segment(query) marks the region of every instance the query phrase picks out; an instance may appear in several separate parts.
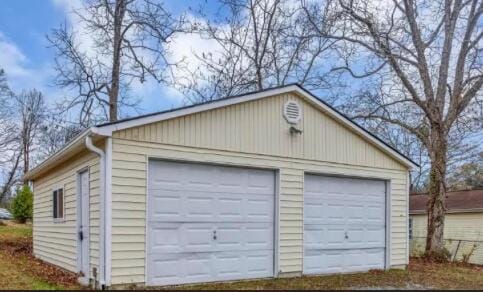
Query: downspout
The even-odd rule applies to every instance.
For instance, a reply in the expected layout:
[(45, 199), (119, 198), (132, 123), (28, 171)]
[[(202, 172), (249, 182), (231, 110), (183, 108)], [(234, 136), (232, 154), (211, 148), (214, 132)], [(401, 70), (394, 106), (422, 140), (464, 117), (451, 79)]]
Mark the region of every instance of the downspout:
[(85, 140), (85, 144), (88, 149), (98, 155), (100, 159), (100, 166), (99, 164), (100, 172), (100, 219), (99, 242), (99, 281), (100, 287), (95, 287), (97, 288), (104, 289), (106, 284), (105, 277), (106, 273), (105, 260), (105, 243), (106, 239), (105, 226), (106, 219), (105, 216), (106, 197), (105, 193), (106, 187), (106, 157), (105, 152), (101, 149), (93, 145), (91, 136), (87, 135)]

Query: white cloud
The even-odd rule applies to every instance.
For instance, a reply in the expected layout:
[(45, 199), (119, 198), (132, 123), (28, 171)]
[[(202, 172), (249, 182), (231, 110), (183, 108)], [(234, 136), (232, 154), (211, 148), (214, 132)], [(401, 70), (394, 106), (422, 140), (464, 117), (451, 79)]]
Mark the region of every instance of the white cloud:
[(53, 88), (48, 85), (48, 78), (54, 74), (50, 64), (39, 64), (35, 66), (28, 57), (24, 54), (19, 46), (0, 31), (0, 68), (4, 69), (6, 73), (9, 86), (16, 92), (33, 88), (39, 89), (45, 93), (49, 92), (53, 92)]
[[(204, 37), (197, 33), (182, 33), (175, 36), (168, 45), (168, 49), (170, 52), (169, 61), (173, 63), (181, 62), (182, 65), (178, 68), (174, 68), (173, 72), (178, 82), (182, 82), (186, 76), (189, 81), (191, 72), (195, 72), (202, 64), (202, 61), (198, 57), (202, 57), (203, 53), (210, 53), (213, 59), (217, 59), (222, 49), (217, 41)], [(192, 22), (197, 23), (201, 26), (205, 26), (207, 24), (205, 19), (196, 17), (188, 14), (188, 19)], [(217, 28), (220, 30), (228, 29), (228, 27), (220, 26)], [(183, 98), (183, 96), (179, 93), (178, 97)]]
[(63, 10), (66, 16), (66, 20), (68, 24), (72, 28), (73, 32), (75, 32), (78, 43), (81, 50), (91, 56), (98, 54), (94, 48), (94, 40), (91, 34), (87, 30), (83, 23), (79, 14), (83, 14), (83, 5), (81, 0), (52, 0), (54, 5), (59, 8)]
[(14, 78), (19, 76), (23, 76), (30, 75), (30, 72), (26, 68), (28, 61), (27, 57), (20, 50), (15, 43), (10, 40), (0, 31), (0, 67), (4, 69), (8, 72), (9, 77)]
[(169, 46), (171, 53), (172, 51), (171, 61), (179, 61), (183, 60), (187, 65), (189, 69), (195, 69), (201, 64), (200, 60), (195, 55), (201, 56), (203, 52), (213, 52), (219, 46), (217, 42), (211, 39), (206, 39), (202, 38), (199, 34), (189, 33), (185, 33), (177, 36), (172, 42)]

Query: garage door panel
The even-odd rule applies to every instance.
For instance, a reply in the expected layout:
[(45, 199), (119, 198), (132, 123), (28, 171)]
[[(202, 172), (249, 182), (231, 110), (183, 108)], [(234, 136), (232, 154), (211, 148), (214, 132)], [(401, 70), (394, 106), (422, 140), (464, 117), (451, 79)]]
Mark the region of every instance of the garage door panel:
[[(235, 249), (240, 251), (247, 250), (273, 250), (273, 224), (269, 223), (248, 223), (241, 227), (239, 224), (215, 223), (152, 223), (150, 229), (150, 253), (169, 253), (190, 252), (214, 252), (231, 250)], [(217, 240), (213, 240), (215, 229)]]
[(151, 189), (149, 193), (153, 195), (148, 208), (152, 210), (151, 214), (151, 219), (156, 221), (171, 220), (174, 218), (181, 218), (182, 214), (181, 213), (182, 203), (183, 203), (177, 191), (165, 191), (165, 196), (160, 196), (160, 191), (153, 192)]
[(273, 222), (274, 215), (273, 210), (274, 210), (273, 206), (274, 202), (273, 200), (273, 196), (257, 196), (251, 195), (246, 201), (245, 208), (246, 220), (250, 222)]
[(385, 204), (383, 203), (375, 204), (377, 203), (366, 204), (366, 215), (367, 219), (372, 220), (379, 220), (379, 222), (383, 222), (385, 219)]
[(380, 199), (379, 198), (378, 194), (383, 193), (385, 193), (385, 184), (381, 184), (381, 182), (376, 180), (359, 180), (364, 182), (364, 193), (368, 199), (374, 198), (372, 199), (376, 200)]
[(381, 268), (380, 264), (385, 258), (384, 250), (379, 249), (362, 249), (340, 250), (315, 250), (307, 251), (304, 255), (304, 274), (324, 274), (348, 272), (353, 272), (366, 271), (372, 269), (379, 269)]
[(258, 250), (262, 249), (271, 250), (273, 249), (273, 225), (269, 224), (251, 223), (244, 226), (228, 226), (224, 227), (221, 223), (217, 230), (217, 237), (216, 246), (217, 250), (224, 250), (235, 247), (239, 250)]
[(222, 252), (216, 254), (210, 253), (193, 253), (171, 254), (165, 254), (154, 256), (150, 262), (149, 269), (160, 271), (154, 275), (149, 273), (148, 278), (149, 283), (153, 285), (165, 285), (185, 283), (193, 283), (202, 282), (232, 280), (247, 278), (252, 278), (267, 277), (267, 274), (273, 273), (273, 251), (265, 251)]
[(322, 249), (325, 244), (322, 239), (326, 238), (325, 236), (325, 230), (316, 225), (314, 226), (304, 226), (304, 234), (303, 238), (304, 242), (304, 247), (309, 250), (314, 249)]
[(149, 166), (148, 231), (148, 284), (159, 285), (216, 281), (273, 276), (274, 239), (274, 209), (275, 177), (273, 172), (269, 171), (195, 164), (152, 161)]
[(152, 209), (152, 221), (169, 222), (215, 222), (219, 221), (238, 222), (273, 222), (273, 205), (274, 203), (273, 196), (252, 194), (245, 198), (235, 197), (231, 197), (224, 193), (210, 193), (173, 191), (155, 191), (149, 207)]
[(343, 262), (343, 253), (338, 251), (330, 252), (332, 251), (313, 250), (309, 250), (304, 252), (304, 274), (311, 274), (334, 273), (343, 272), (343, 265), (340, 264)]
[(385, 258), (385, 185), (383, 181), (312, 175), (306, 175), (304, 189), (304, 273), (309, 274), (360, 271), (376, 268), (384, 268)]
[(372, 227), (368, 228), (367, 228), (365, 232), (368, 245), (369, 244), (379, 244), (380, 246), (384, 246), (386, 238), (385, 229), (384, 227), (376, 227), (370, 228)]
[(212, 240), (213, 224), (182, 224), (178, 223), (172, 224), (167, 223), (150, 228), (149, 236), (150, 240), (149, 244), (150, 244), (149, 254), (164, 253), (177, 253), (185, 251), (190, 252), (200, 252), (212, 249)]

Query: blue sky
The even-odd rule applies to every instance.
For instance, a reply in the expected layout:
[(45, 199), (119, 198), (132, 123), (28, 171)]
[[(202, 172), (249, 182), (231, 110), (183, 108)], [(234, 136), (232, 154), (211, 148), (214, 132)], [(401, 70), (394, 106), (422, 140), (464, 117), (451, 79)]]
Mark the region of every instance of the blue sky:
[[(69, 5), (79, 0), (1, 0), (0, 5), (0, 67), (6, 71), (10, 86), (17, 92), (34, 88), (40, 89), (45, 95), (51, 104), (68, 94), (60, 89), (53, 86), (53, 77), (56, 73), (53, 69), (54, 51), (50, 48), (46, 37), (52, 29), (58, 27), (61, 23), (69, 21)], [(173, 90), (150, 82), (142, 88), (133, 92), (135, 96), (142, 99), (140, 106), (140, 112), (150, 112), (180, 106), (183, 102), (182, 96)], [(195, 9), (201, 5), (206, 5), (210, 9), (216, 7), (216, 2), (212, 1), (182, 0), (173, 1), (169, 0), (164, 2), (169, 10), (176, 14), (189, 11), (190, 7)], [(138, 114), (131, 111), (130, 115)]]

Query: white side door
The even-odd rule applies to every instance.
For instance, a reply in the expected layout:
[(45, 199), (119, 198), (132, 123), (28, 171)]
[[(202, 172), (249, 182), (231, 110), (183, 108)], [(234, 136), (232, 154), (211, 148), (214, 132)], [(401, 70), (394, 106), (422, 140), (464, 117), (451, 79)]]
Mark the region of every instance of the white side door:
[(386, 206), (385, 199), (385, 181), (352, 178), (311, 175), (306, 175), (304, 185), (304, 246), (303, 269), (304, 274), (316, 274), (363, 271), (371, 269), (384, 269), (385, 263), (386, 234), (385, 229)]
[(89, 256), (89, 194), (89, 172), (90, 171), (86, 170), (79, 173), (78, 178), (78, 191), (77, 196), (78, 200), (77, 221), (77, 240), (78, 246), (77, 250), (78, 256), (78, 268), (82, 275), (80, 281), (84, 284), (88, 284), (89, 278), (90, 261)]
[(274, 273), (274, 211), (275, 177), (272, 171), (161, 161), (150, 161), (149, 169), (148, 212), (147, 285), (163, 285), (253, 278), (272, 277)]

